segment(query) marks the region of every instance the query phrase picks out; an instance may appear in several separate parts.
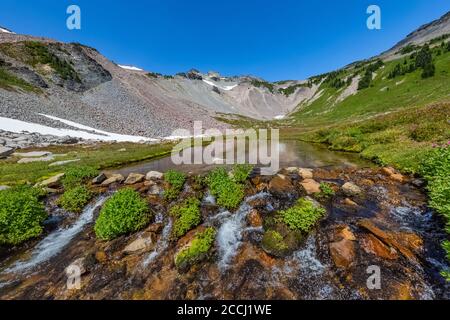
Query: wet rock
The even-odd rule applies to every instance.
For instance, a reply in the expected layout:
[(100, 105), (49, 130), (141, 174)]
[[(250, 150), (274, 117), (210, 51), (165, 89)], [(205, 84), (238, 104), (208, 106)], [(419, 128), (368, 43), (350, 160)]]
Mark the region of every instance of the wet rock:
[(161, 186), (157, 185), (152, 185), (149, 187), (148, 194), (151, 195), (159, 195), (163, 192), (163, 188)]
[(343, 268), (347, 269), (351, 266), (354, 260), (355, 256), (355, 246), (353, 241), (345, 239), (341, 239), (343, 240), (335, 242), (329, 244), (330, 254), (332, 259), (337, 268)]
[(394, 237), (397, 242), (415, 252), (419, 252), (422, 251), (423, 247), (423, 239), (418, 235), (412, 232), (399, 232), (394, 234)]
[(83, 258), (79, 258), (72, 262), (65, 270), (65, 271), (70, 273), (74, 271), (72, 270), (77, 270), (80, 272), (79, 275), (83, 275), (87, 273), (88, 271), (88, 262), (86, 258), (82, 257)]
[(127, 178), (125, 182), (123, 182), (127, 185), (131, 185), (136, 184), (142, 182), (145, 178), (145, 176), (141, 174), (135, 173), (130, 173)]
[(345, 195), (350, 196), (357, 196), (361, 194), (362, 192), (361, 188), (359, 187), (355, 184), (351, 182), (346, 182), (342, 187), (342, 189)]
[(145, 237), (141, 237), (135, 240), (130, 243), (124, 248), (123, 252), (128, 254), (146, 250), (150, 250), (154, 248), (155, 244), (155, 238), (154, 234), (151, 234)]
[(151, 171), (146, 174), (146, 180), (161, 180), (163, 177), (164, 176), (163, 173), (156, 171)]
[(100, 184), (103, 186), (108, 186), (114, 183), (120, 183), (124, 181), (124, 177), (120, 174), (114, 174)]
[(359, 205), (358, 204), (352, 200), (348, 198), (346, 198), (343, 200), (343, 204), (349, 206), (355, 207)]
[(356, 241), (356, 238), (354, 234), (351, 230), (349, 226), (342, 226), (337, 228), (335, 234), (334, 238), (335, 240), (333, 241), (339, 241), (343, 239), (352, 241)]
[(392, 174), (390, 177), (390, 179), (394, 180), (394, 181), (402, 183), (405, 181), (405, 177), (401, 174), (397, 173), (398, 174)]
[[(412, 251), (414, 248), (413, 244), (418, 245), (420, 237), (416, 236), (409, 236), (410, 241), (405, 240), (408, 238), (401, 233), (396, 233), (388, 231), (385, 231), (376, 226), (373, 222), (367, 219), (362, 219), (364, 220), (359, 221), (358, 225), (365, 229), (373, 234), (387, 245), (395, 248), (403, 254), (408, 259), (416, 261), (417, 259)], [(404, 241), (402, 244), (402, 240)]]
[(63, 178), (64, 174), (65, 173), (60, 173), (62, 174), (58, 174), (48, 179), (38, 183), (34, 186), (39, 187), (45, 187), (52, 188), (60, 186), (61, 179)]
[(256, 228), (262, 227), (263, 223), (263, 220), (261, 216), (257, 210), (254, 209), (248, 214), (247, 218), (249, 225)]
[(294, 187), (292, 184), (290, 179), (283, 175), (279, 174), (272, 178), (269, 184), (269, 192), (275, 195), (279, 196), (284, 197), (288, 194), (294, 192)]
[(304, 168), (299, 168), (298, 170), (299, 176), (303, 179), (313, 179), (313, 171), (312, 169)]
[(411, 184), (415, 186), (416, 187), (420, 188), (424, 186), (425, 185), (425, 181), (422, 179), (415, 179), (411, 181)]
[(164, 224), (162, 223), (153, 223), (145, 230), (148, 232), (152, 232), (150, 233), (158, 234), (163, 230), (164, 226)]
[(394, 260), (398, 258), (398, 253), (394, 248), (386, 246), (385, 244), (372, 234), (367, 234), (369, 235), (364, 235), (360, 243), (363, 250), (367, 253), (372, 254), (384, 259)]
[(103, 263), (104, 263), (108, 260), (108, 256), (107, 256), (106, 252), (102, 251), (97, 251), (95, 254), (95, 258), (98, 262)]
[(395, 284), (394, 289), (393, 287), (394, 292), (389, 299), (394, 300), (413, 300), (411, 284), (409, 282), (405, 282), (403, 283), (399, 283)]
[(385, 176), (390, 176), (396, 173), (395, 169), (394, 169), (391, 167), (383, 167), (381, 170), (382, 174), (387, 175)]
[(315, 193), (319, 193), (321, 192), (319, 183), (312, 179), (305, 179), (301, 184), (305, 190), (308, 195), (314, 194)]
[(3, 158), (10, 156), (14, 151), (14, 149), (10, 147), (8, 147), (0, 146), (0, 159)]
[(92, 184), (100, 184), (104, 182), (106, 179), (107, 181), (107, 176), (103, 173), (102, 173), (96, 177), (92, 180)]

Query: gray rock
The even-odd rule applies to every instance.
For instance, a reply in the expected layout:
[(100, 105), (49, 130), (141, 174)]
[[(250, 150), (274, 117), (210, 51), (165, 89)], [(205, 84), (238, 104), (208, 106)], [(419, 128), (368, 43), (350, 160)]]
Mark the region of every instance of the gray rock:
[(10, 155), (14, 152), (14, 149), (10, 147), (5, 147), (1, 146), (0, 149), (0, 158), (4, 158), (9, 156)]
[(346, 182), (342, 187), (342, 189), (345, 195), (350, 196), (356, 196), (361, 194), (362, 193), (362, 189), (353, 183), (351, 182)]
[(19, 164), (22, 164), (36, 162), (47, 162), (55, 160), (53, 155), (49, 155), (49, 156), (37, 158), (23, 158), (16, 162)]
[(22, 158), (28, 158), (41, 157), (45, 157), (52, 154), (51, 152), (45, 151), (35, 151), (33, 152), (21, 153), (17, 152), (13, 153), (13, 157), (14, 156)]
[(141, 174), (135, 173), (130, 173), (125, 182), (126, 185), (132, 185), (141, 182), (145, 179), (145, 176)]
[(108, 186), (114, 183), (120, 183), (124, 181), (125, 180), (123, 176), (120, 174), (114, 174), (100, 184), (103, 186)]
[(103, 173), (102, 173), (96, 177), (92, 180), (92, 184), (100, 184), (104, 182), (106, 179), (107, 181), (107, 176)]
[(58, 174), (48, 179), (36, 184), (35, 186), (38, 187), (42, 187), (53, 188), (59, 186), (62, 178), (63, 178), (64, 174), (65, 173), (60, 173), (62, 174)]
[(71, 163), (80, 161), (82, 159), (74, 159), (72, 160), (58, 161), (50, 164), (49, 167), (60, 166)]
[(148, 172), (146, 176), (146, 180), (158, 180), (162, 179), (164, 175), (163, 174), (163, 173), (156, 171), (152, 171)]
[(152, 233), (150, 236), (146, 237), (141, 237), (135, 240), (126, 246), (123, 251), (126, 253), (133, 253), (145, 250), (151, 250), (155, 245), (154, 236)]

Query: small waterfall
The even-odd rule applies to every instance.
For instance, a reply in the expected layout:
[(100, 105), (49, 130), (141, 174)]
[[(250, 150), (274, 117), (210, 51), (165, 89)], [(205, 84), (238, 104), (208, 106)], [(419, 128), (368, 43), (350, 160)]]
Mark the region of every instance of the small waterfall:
[(247, 203), (253, 200), (268, 197), (269, 193), (259, 193), (246, 199), (237, 211), (236, 213), (231, 215), (229, 212), (222, 212), (220, 216), (226, 217), (218, 231), (217, 237), (217, 241), (219, 249), (219, 256), (220, 256), (218, 265), (221, 270), (225, 270), (235, 255), (241, 244), (242, 240), (242, 236), (245, 226), (245, 220), (248, 214), (253, 208)]
[(63, 248), (67, 246), (74, 237), (83, 230), (83, 229), (88, 223), (92, 222), (96, 209), (102, 206), (109, 196), (101, 196), (85, 208), (76, 222), (68, 228), (64, 229), (60, 229), (50, 234), (37, 244), (33, 251), (29, 260), (25, 261), (18, 261), (5, 271), (9, 273), (13, 273), (30, 269), (48, 260), (61, 252)]
[(152, 263), (159, 255), (162, 252), (169, 246), (169, 241), (170, 235), (172, 228), (172, 221), (170, 218), (168, 222), (164, 227), (161, 237), (158, 241), (154, 250), (147, 256), (143, 262), (143, 266), (146, 267)]

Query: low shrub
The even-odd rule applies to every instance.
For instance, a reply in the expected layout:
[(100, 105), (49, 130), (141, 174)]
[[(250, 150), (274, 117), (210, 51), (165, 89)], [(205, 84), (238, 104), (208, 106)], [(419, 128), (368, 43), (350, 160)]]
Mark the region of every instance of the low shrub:
[(178, 268), (186, 268), (186, 267), (202, 260), (208, 252), (214, 243), (215, 239), (216, 232), (214, 228), (211, 227), (197, 234), (189, 245), (189, 246), (182, 250), (176, 255), (175, 259), (175, 263)]
[(121, 235), (138, 231), (148, 224), (152, 216), (147, 202), (143, 199), (141, 197), (139, 193), (131, 189), (126, 188), (117, 192), (105, 203), (95, 224), (94, 230), (98, 238), (104, 240), (111, 240)]
[(217, 201), (217, 204), (227, 209), (233, 209), (237, 208), (242, 201), (244, 197), (244, 186), (241, 184), (234, 181), (228, 174), (224, 168), (217, 168), (209, 173), (206, 179), (206, 181), (212, 195), (216, 197)]
[(65, 171), (65, 174), (62, 180), (63, 185), (65, 189), (73, 188), (97, 176), (99, 172), (95, 168), (88, 166), (76, 166), (70, 167)]
[(183, 188), (186, 178), (185, 174), (182, 173), (174, 170), (168, 170), (164, 175), (164, 179), (169, 185), (169, 186), (164, 192), (164, 198), (169, 201), (172, 201), (176, 199), (179, 195)]
[(253, 170), (254, 166), (247, 164), (239, 164), (234, 166), (232, 173), (233, 179), (236, 183), (244, 183), (248, 178)]
[(318, 193), (318, 197), (323, 198), (330, 198), (334, 196), (335, 195), (335, 191), (332, 188), (330, 184), (326, 183), (320, 183), (320, 190), (321, 190), (319, 194)]
[(78, 186), (71, 189), (66, 190), (62, 196), (58, 200), (57, 204), (61, 207), (68, 211), (76, 213), (80, 213), (83, 209), (89, 202), (92, 199), (93, 193), (84, 186)]
[(39, 199), (39, 191), (30, 187), (20, 186), (8, 190), (0, 191), (0, 244), (13, 245), (18, 245), (29, 239), (39, 236), (43, 230), (42, 224), (47, 217), (47, 214), (42, 203)]
[(175, 238), (178, 238), (184, 235), (190, 230), (194, 227), (200, 224), (201, 220), (200, 205), (200, 201), (196, 198), (189, 198), (184, 203), (175, 206), (171, 208), (170, 213), (175, 219), (173, 228), (172, 233)]
[(292, 230), (301, 231), (306, 233), (310, 231), (314, 226), (325, 214), (326, 210), (320, 207), (317, 207), (312, 201), (302, 198), (297, 201), (297, 202), (294, 206), (286, 210), (278, 212), (282, 221)]

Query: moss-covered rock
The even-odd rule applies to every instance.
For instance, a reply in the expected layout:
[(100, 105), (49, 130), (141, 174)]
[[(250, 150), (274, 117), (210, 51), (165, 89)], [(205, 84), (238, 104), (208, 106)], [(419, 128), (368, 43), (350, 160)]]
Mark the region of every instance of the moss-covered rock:
[(181, 204), (175, 206), (171, 208), (170, 213), (174, 218), (175, 220), (172, 232), (173, 238), (178, 238), (186, 234), (190, 230), (201, 222), (200, 202), (197, 198), (191, 197), (186, 200)]
[(175, 256), (175, 263), (176, 267), (180, 270), (187, 270), (190, 266), (203, 260), (207, 255), (214, 243), (215, 239), (216, 233), (215, 229), (210, 227), (196, 234), (191, 242), (177, 252)]

